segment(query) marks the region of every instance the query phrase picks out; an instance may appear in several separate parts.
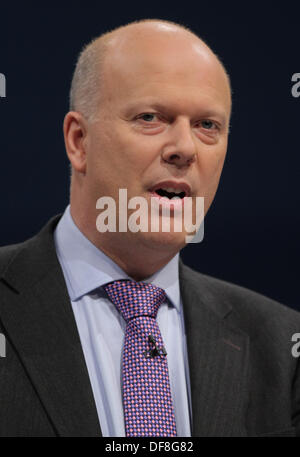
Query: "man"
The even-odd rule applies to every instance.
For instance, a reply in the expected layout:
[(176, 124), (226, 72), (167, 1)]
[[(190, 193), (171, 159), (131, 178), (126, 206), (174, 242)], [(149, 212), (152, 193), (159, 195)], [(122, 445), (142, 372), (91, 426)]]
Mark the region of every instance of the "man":
[[(162, 207), (168, 207), (172, 221), (187, 198), (204, 197), (204, 213), (208, 211), (216, 192), (226, 154), (231, 105), (229, 78), (219, 60), (206, 44), (187, 29), (167, 21), (146, 20), (121, 27), (95, 40), (86, 47), (78, 61), (71, 87), (71, 108), (64, 121), (65, 146), (72, 168), (70, 204), (63, 216), (54, 216), (38, 235), (22, 244), (2, 248), (0, 256), (1, 288), (0, 313), (1, 331), (6, 337), (6, 356), (0, 363), (0, 436), (275, 436), (300, 434), (300, 380), (298, 359), (291, 354), (291, 337), (300, 330), (300, 314), (251, 291), (196, 273), (181, 262), (177, 253), (186, 245), (187, 229), (163, 231), (99, 230), (96, 222), (99, 215), (98, 198), (108, 196), (119, 206), (119, 189), (126, 189), (128, 198), (141, 197), (150, 205), (152, 198), (160, 202), (159, 220), (163, 220)], [(142, 310), (135, 315), (129, 306), (139, 307), (142, 301)], [(147, 312), (154, 295), (156, 310)], [(168, 198), (176, 194), (181, 199), (176, 203)]]

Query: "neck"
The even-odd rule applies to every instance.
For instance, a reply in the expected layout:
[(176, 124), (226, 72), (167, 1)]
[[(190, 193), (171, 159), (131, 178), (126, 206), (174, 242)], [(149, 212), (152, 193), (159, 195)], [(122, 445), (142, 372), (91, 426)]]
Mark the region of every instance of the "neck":
[(145, 240), (140, 233), (113, 233), (107, 232), (103, 233), (99, 233), (96, 229), (95, 223), (91, 224), (87, 217), (79, 217), (79, 213), (73, 210), (71, 205), (71, 216), (76, 225), (83, 234), (99, 249), (116, 263), (125, 273), (136, 281), (141, 281), (151, 276), (166, 265), (179, 251), (178, 246), (170, 246), (154, 240)]
[(136, 281), (141, 281), (147, 279), (166, 265), (176, 254), (172, 255), (158, 257), (151, 252), (148, 251), (148, 256), (144, 248), (140, 253), (135, 245), (134, 250), (127, 247), (123, 252), (121, 249), (116, 250), (108, 248), (107, 243), (96, 246), (100, 249), (109, 257), (129, 276)]

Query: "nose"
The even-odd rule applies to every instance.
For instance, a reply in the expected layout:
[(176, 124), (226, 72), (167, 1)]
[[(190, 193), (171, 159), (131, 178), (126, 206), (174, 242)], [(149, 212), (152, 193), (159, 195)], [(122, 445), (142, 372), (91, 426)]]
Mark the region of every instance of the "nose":
[(196, 142), (192, 132), (189, 120), (185, 119), (177, 119), (175, 123), (169, 127), (169, 136), (168, 140), (163, 149), (162, 153), (162, 157), (165, 162), (175, 165), (178, 167), (183, 167), (189, 165), (195, 161), (197, 151)]

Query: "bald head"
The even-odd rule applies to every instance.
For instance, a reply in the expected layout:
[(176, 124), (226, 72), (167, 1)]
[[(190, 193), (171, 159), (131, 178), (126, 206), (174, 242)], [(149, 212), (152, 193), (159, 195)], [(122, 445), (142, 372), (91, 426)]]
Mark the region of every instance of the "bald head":
[[(187, 28), (169, 21), (153, 20), (149, 19), (135, 22), (117, 28), (100, 36), (84, 47), (78, 59), (72, 81), (70, 95), (70, 110), (80, 112), (87, 119), (92, 120), (96, 116), (101, 101), (107, 94), (111, 72), (125, 73), (132, 70), (135, 65), (143, 66), (145, 72), (150, 71), (148, 64), (151, 60), (151, 69), (153, 73), (153, 62), (157, 60), (157, 72), (162, 72), (164, 68), (173, 63), (172, 58), (174, 62), (179, 62), (185, 57), (184, 65), (190, 65), (187, 56), (190, 56), (191, 64), (195, 58), (201, 59), (204, 73), (209, 67), (212, 71), (213, 79), (216, 75), (218, 80), (223, 79), (230, 99), (230, 81), (225, 69), (219, 59), (208, 46), (205, 42)], [(112, 91), (118, 89), (109, 87)]]

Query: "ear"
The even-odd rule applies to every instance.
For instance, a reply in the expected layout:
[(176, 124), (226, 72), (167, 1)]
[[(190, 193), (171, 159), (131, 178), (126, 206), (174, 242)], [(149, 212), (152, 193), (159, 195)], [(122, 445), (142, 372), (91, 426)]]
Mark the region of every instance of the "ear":
[(86, 172), (87, 153), (86, 152), (86, 132), (87, 134), (86, 122), (82, 115), (79, 112), (71, 111), (66, 114), (64, 120), (63, 129), (66, 152), (73, 168), (77, 172), (85, 174)]

